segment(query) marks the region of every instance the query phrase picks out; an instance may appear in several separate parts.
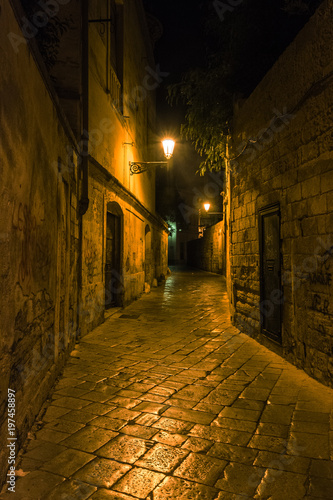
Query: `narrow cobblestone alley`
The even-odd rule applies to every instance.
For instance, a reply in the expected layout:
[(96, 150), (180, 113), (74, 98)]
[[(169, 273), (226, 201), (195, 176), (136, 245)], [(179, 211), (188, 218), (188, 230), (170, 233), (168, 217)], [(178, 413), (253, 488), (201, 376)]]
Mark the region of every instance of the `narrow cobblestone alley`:
[(333, 499), (333, 392), (230, 325), (224, 278), (210, 273), (188, 270), (177, 270), (167, 279), (166, 283), (114, 315), (80, 341), (33, 430), (18, 464), (20, 476), (17, 480), (15, 493), (3, 493), (1, 498), (15, 500), (127, 500), (134, 499), (232, 500), (249, 498), (270, 500)]

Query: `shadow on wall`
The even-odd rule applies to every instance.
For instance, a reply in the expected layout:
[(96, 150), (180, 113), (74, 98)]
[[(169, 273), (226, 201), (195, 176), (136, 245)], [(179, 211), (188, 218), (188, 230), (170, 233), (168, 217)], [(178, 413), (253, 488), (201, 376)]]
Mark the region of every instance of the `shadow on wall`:
[(189, 266), (198, 268), (213, 273), (225, 275), (225, 250), (224, 221), (221, 221), (216, 224), (206, 229), (202, 238), (201, 238), (187, 242), (187, 263)]

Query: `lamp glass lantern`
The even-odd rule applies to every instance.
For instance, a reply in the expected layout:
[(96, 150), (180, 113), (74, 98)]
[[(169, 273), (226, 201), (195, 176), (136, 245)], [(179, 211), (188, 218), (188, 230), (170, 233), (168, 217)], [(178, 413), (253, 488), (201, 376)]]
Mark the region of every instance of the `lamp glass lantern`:
[(175, 141), (174, 141), (171, 139), (166, 139), (162, 141), (164, 152), (164, 154), (167, 159), (170, 159), (173, 155), (175, 145)]
[(206, 212), (208, 212), (208, 211), (210, 208), (210, 203), (204, 203), (204, 207)]
[[(167, 161), (150, 161), (146, 162), (138, 161), (129, 161), (130, 171), (130, 175), (139, 174), (147, 171), (151, 167), (162, 165), (168, 165)], [(171, 139), (166, 139), (161, 142), (163, 146), (165, 158), (169, 160), (173, 155), (175, 145), (175, 141)]]

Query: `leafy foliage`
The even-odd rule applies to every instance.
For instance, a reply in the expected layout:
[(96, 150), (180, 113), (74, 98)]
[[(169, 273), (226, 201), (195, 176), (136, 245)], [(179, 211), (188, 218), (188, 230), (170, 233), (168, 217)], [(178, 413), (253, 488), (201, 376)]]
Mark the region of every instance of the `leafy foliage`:
[(230, 6), (224, 16), (219, 16), (214, 6), (217, 2), (202, 5), (206, 28), (205, 44), (206, 48), (206, 64), (201, 67), (187, 71), (178, 83), (170, 85), (168, 89), (168, 102), (173, 105), (181, 103), (186, 107), (185, 122), (181, 128), (181, 133), (184, 138), (192, 142), (196, 150), (203, 158), (199, 171), (202, 176), (207, 171), (223, 169), (226, 155), (225, 147), (228, 133), (232, 126), (234, 103), (238, 100), (248, 97), (285, 48), (289, 45), (297, 33), (322, 1), (320, 0), (251, 0), (243, 0), (234, 7)]
[(185, 118), (185, 122), (181, 127), (181, 135), (188, 140), (192, 142), (196, 150), (201, 156), (206, 156), (200, 167), (200, 172), (202, 176), (206, 170), (220, 170), (223, 168), (225, 155), (225, 143), (228, 132), (229, 121), (232, 111), (232, 96), (225, 85), (221, 84), (225, 76), (225, 68), (218, 67), (209, 71), (201, 69), (196, 69), (189, 72), (183, 77), (182, 82), (169, 86), (169, 101), (172, 103), (182, 101), (186, 106), (187, 110)]
[[(46, 19), (45, 25), (38, 27), (38, 30), (36, 34), (36, 40), (41, 54), (48, 70), (52, 68), (57, 61), (61, 38), (63, 35), (69, 28), (72, 22), (70, 18), (61, 19), (58, 15), (48, 15)], [(29, 20), (33, 18), (34, 14), (41, 11), (41, 7), (38, 0), (20, 0)]]

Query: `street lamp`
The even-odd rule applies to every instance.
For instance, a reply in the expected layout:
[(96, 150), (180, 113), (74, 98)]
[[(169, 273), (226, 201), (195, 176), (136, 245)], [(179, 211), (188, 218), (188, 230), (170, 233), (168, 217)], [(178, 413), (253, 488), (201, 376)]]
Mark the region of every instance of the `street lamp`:
[(162, 141), (164, 152), (165, 157), (168, 159), (170, 159), (173, 155), (175, 145), (175, 141), (171, 139), (166, 139)]
[[(207, 213), (208, 213), (209, 210), (211, 205), (209, 204), (211, 203), (204, 203), (203, 205)], [(223, 212), (209, 212), (210, 215), (223, 215)]]
[[(131, 175), (135, 174), (139, 174), (144, 172), (148, 170), (150, 166), (165, 165), (169, 163), (166, 161), (144, 162), (135, 162), (129, 161), (130, 169), (130, 173)], [(169, 160), (173, 155), (175, 145), (175, 141), (171, 139), (164, 139), (162, 142), (165, 157)]]

